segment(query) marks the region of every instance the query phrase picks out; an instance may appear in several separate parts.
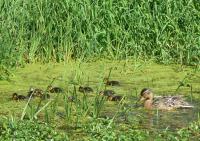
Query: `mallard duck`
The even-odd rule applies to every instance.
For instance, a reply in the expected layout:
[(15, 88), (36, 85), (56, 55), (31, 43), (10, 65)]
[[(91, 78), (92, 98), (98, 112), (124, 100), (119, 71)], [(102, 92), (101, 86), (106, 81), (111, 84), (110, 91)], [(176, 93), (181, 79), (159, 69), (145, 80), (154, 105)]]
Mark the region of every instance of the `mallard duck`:
[(47, 87), (47, 88), (50, 93), (63, 93), (63, 89), (59, 87), (54, 87), (50, 85)]
[(17, 93), (13, 93), (12, 96), (12, 100), (25, 100), (27, 97), (23, 95), (18, 95)]
[(31, 94), (33, 98), (36, 97), (42, 97), (44, 92), (43, 91), (43, 90), (36, 88), (30, 87), (30, 88), (28, 92), (27, 98), (28, 96), (28, 98), (31, 97)]
[(120, 82), (119, 81), (111, 80), (110, 82), (109, 78), (104, 78), (104, 81), (105, 85), (114, 86), (120, 86)]
[(146, 88), (142, 89), (140, 94), (141, 98), (140, 96), (140, 101), (143, 101), (144, 103), (144, 107), (147, 109), (152, 109), (154, 108), (162, 110), (170, 110), (180, 108), (193, 108), (193, 106), (188, 103), (189, 102), (184, 101), (183, 96), (179, 95), (180, 96), (163, 96), (155, 97), (155, 99), (153, 93), (149, 88)]
[(121, 101), (122, 100), (122, 96), (116, 95), (110, 95), (112, 96), (108, 96), (108, 100), (111, 101)]
[(79, 88), (79, 92), (85, 93), (89, 93), (94, 91), (93, 90), (92, 88), (87, 86), (85, 87), (80, 86)]
[(111, 90), (102, 90), (104, 91), (100, 91), (99, 94), (103, 96), (113, 96), (115, 93), (115, 91)]

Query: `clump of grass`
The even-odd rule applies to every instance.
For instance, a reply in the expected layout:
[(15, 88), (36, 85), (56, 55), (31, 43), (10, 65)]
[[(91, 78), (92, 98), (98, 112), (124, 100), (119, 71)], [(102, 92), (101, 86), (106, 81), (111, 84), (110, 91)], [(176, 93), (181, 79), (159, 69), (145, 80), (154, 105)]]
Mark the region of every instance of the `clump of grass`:
[(100, 112), (101, 112), (105, 102), (106, 98), (104, 97), (99, 96), (97, 95), (94, 100), (93, 111), (93, 116), (94, 118), (98, 118), (100, 114)]
[(61, 133), (55, 131), (55, 128), (52, 127), (44, 123), (39, 122), (35, 121), (24, 120), (22, 121), (13, 120), (8, 118), (4, 119), (1, 118), (0, 121), (0, 139), (3, 140), (68, 140), (68, 136)]

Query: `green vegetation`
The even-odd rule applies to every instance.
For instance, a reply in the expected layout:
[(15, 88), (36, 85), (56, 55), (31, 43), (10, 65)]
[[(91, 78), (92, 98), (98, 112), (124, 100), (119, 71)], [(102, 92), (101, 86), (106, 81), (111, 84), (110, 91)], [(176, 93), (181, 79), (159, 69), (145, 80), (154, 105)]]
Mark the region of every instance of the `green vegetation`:
[[(99, 0), (95, 1), (87, 0), (77, 1), (71, 0), (0, 0), (0, 140), (99, 140), (141, 141), (146, 140), (185, 140), (198, 140), (200, 128), (199, 109), (200, 99), (199, 90), (200, 66), (200, 5), (199, 0), (160, 1), (156, 0), (149, 0), (145, 1), (139, 0), (132, 1), (128, 0)], [(159, 95), (181, 93), (195, 106), (194, 110), (173, 111), (168, 113), (160, 111), (145, 111), (141, 106), (136, 104), (140, 90), (145, 87), (150, 87)], [(37, 98), (21, 101), (12, 101), (11, 96), (13, 92), (26, 95), (30, 85), (46, 90), (51, 83), (64, 89), (63, 94), (50, 94), (51, 99), (43, 100)], [(124, 98), (118, 102), (109, 101), (97, 94), (106, 88), (113, 90)], [(121, 81), (120, 87), (105, 87), (103, 80), (104, 76)], [(91, 86), (95, 91), (90, 94), (81, 94), (78, 90), (78, 86)], [(73, 96), (74, 102), (69, 102), (69, 96)], [(161, 65), (155, 64), (155, 62), (165, 64)]]
[(43, 61), (47, 62), (52, 61), (65, 61), (74, 58), (87, 59), (92, 57), (116, 59), (125, 59), (131, 56), (144, 59), (148, 57), (155, 58), (158, 62), (168, 63), (174, 61), (184, 64), (197, 65), (200, 61), (200, 25), (200, 5), (198, 0), (163, 1), (153, 0), (143, 1), (139, 0), (133, 1), (124, 0), (108, 1), (102, 0), (94, 1), (84, 0), (80, 1), (68, 0), (52, 0), (48, 1), (42, 0), (30, 0), (26, 1), (22, 0), (15, 1), (9, 0), (1, 0), (0, 5), (0, 39), (1, 51), (0, 49), (1, 67), (20, 65), (26, 62), (30, 62)]
[(22, 121), (13, 121), (13, 119), (2, 119), (1, 117), (0, 122), (0, 140), (9, 141), (12, 139), (13, 140), (28, 140), (32, 141), (39, 140), (52, 140), (50, 139), (57, 140), (67, 140), (68, 138), (62, 134), (57, 132), (53, 130), (53, 128), (43, 123), (33, 122), (24, 120)]
[[(108, 120), (99, 119), (98, 121), (93, 121), (85, 127), (83, 128), (86, 132), (88, 138), (86, 138), (74, 137), (73, 140), (93, 140), (98, 141), (96, 140), (102, 141), (100, 140), (111, 141), (115, 140), (130, 141), (134, 140), (136, 141), (151, 140), (152, 137), (156, 137), (153, 139), (156, 141), (164, 141), (168, 140), (171, 141), (194, 140), (198, 140), (200, 135), (199, 133), (200, 127), (200, 122), (197, 122), (192, 124), (187, 128), (181, 129), (174, 133), (166, 130), (167, 131), (157, 131), (155, 132), (151, 131), (134, 129), (130, 127), (126, 129), (122, 130), (115, 130), (117, 129), (114, 123), (111, 127), (108, 123), (110, 121)], [(63, 140), (67, 141), (70, 140), (66, 135), (54, 131), (53, 128), (41, 123), (26, 121), (20, 122), (22, 121), (14, 121), (16, 122), (1, 120), (5, 123), (4, 124), (0, 123), (0, 139), (6, 141), (11, 139), (20, 140), (49, 140), (54, 139), (52, 140), (59, 141)]]
[[(15, 73), (10, 79), (10, 81), (0, 81), (0, 107), (1, 115), (6, 118), (1, 118), (0, 131), (0, 138), (7, 140), (15, 138), (20, 140), (24, 135), (24, 139), (36, 139), (40, 140), (44, 139), (67, 140), (99, 140), (138, 140), (138, 141), (154, 139), (157, 140), (181, 140), (198, 139), (200, 127), (199, 122), (199, 102), (200, 98), (198, 89), (199, 79), (200, 76), (199, 71), (183, 66), (172, 65), (168, 66), (159, 65), (152, 62), (132, 61), (114, 61), (102, 60), (102, 61), (83, 63), (79, 62), (59, 63), (35, 64), (29, 64), (22, 68), (18, 68)], [(157, 111), (147, 112), (140, 106), (135, 106), (140, 90), (144, 87), (151, 87), (157, 95), (179, 93), (183, 93), (188, 101), (193, 103), (195, 106), (194, 110), (184, 110), (168, 112)], [(26, 95), (30, 85), (45, 90), (50, 83), (52, 83), (53, 78), (56, 78), (52, 85), (62, 87), (65, 93), (59, 94), (50, 94), (51, 99), (41, 101), (37, 98), (30, 101), (26, 108), (28, 100), (18, 102), (10, 100), (12, 93), (16, 92), (20, 94)], [(103, 78), (109, 75), (111, 79), (120, 81), (121, 86), (117, 87), (108, 86), (107, 89), (113, 89), (118, 95), (125, 96), (121, 102), (108, 101), (97, 94), (99, 91), (104, 89)], [(77, 90), (80, 85), (85, 86), (89, 85), (94, 89), (94, 93), (84, 95)], [(75, 96), (75, 102), (69, 102), (67, 96)], [(192, 86), (192, 92), (188, 85)], [(113, 68), (110, 74), (110, 68)]]

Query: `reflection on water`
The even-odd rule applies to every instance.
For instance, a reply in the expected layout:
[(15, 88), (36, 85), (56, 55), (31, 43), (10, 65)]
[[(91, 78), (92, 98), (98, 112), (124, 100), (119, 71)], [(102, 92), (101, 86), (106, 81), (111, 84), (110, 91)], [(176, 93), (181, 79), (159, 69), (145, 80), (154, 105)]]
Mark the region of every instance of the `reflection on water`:
[[(200, 103), (196, 101), (195, 103), (193, 100), (192, 104), (194, 108), (183, 109), (179, 109), (167, 111), (166, 110), (162, 111), (163, 110), (146, 110), (141, 106), (137, 107), (134, 105), (126, 105), (124, 108), (128, 110), (122, 110), (121, 112), (116, 110), (108, 110), (102, 113), (102, 118), (106, 117), (111, 118), (115, 117), (115, 122), (121, 124), (127, 124), (133, 126), (135, 127), (133, 128), (146, 129), (152, 129), (165, 130), (169, 130), (173, 131), (181, 128), (188, 127), (191, 122), (197, 121), (200, 117)], [(118, 113), (116, 117), (116, 112)]]
[[(129, 114), (129, 118), (138, 115), (135, 119), (136, 122), (138, 118), (138, 123), (140, 128), (144, 128), (151, 129), (151, 128), (156, 129), (165, 129), (174, 130), (180, 128), (187, 127), (192, 121), (196, 121), (198, 119), (199, 115), (199, 110), (196, 106), (196, 108), (190, 109), (182, 109), (171, 111), (162, 111), (158, 110), (150, 111), (142, 111), (140, 110), (132, 112)], [(133, 121), (129, 120), (132, 122), (135, 122)]]

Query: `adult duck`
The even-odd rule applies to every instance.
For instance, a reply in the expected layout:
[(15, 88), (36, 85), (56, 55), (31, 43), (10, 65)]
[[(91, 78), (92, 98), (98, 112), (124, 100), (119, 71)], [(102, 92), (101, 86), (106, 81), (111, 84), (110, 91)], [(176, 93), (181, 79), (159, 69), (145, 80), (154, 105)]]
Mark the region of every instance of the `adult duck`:
[(182, 98), (184, 97), (180, 95), (174, 96), (159, 96), (154, 98), (154, 95), (152, 91), (148, 88), (145, 88), (141, 90), (140, 97), (140, 101), (144, 102), (144, 108), (148, 109), (152, 109), (156, 108), (154, 109), (167, 110), (171, 110), (181, 108), (193, 108), (193, 106), (191, 105)]

